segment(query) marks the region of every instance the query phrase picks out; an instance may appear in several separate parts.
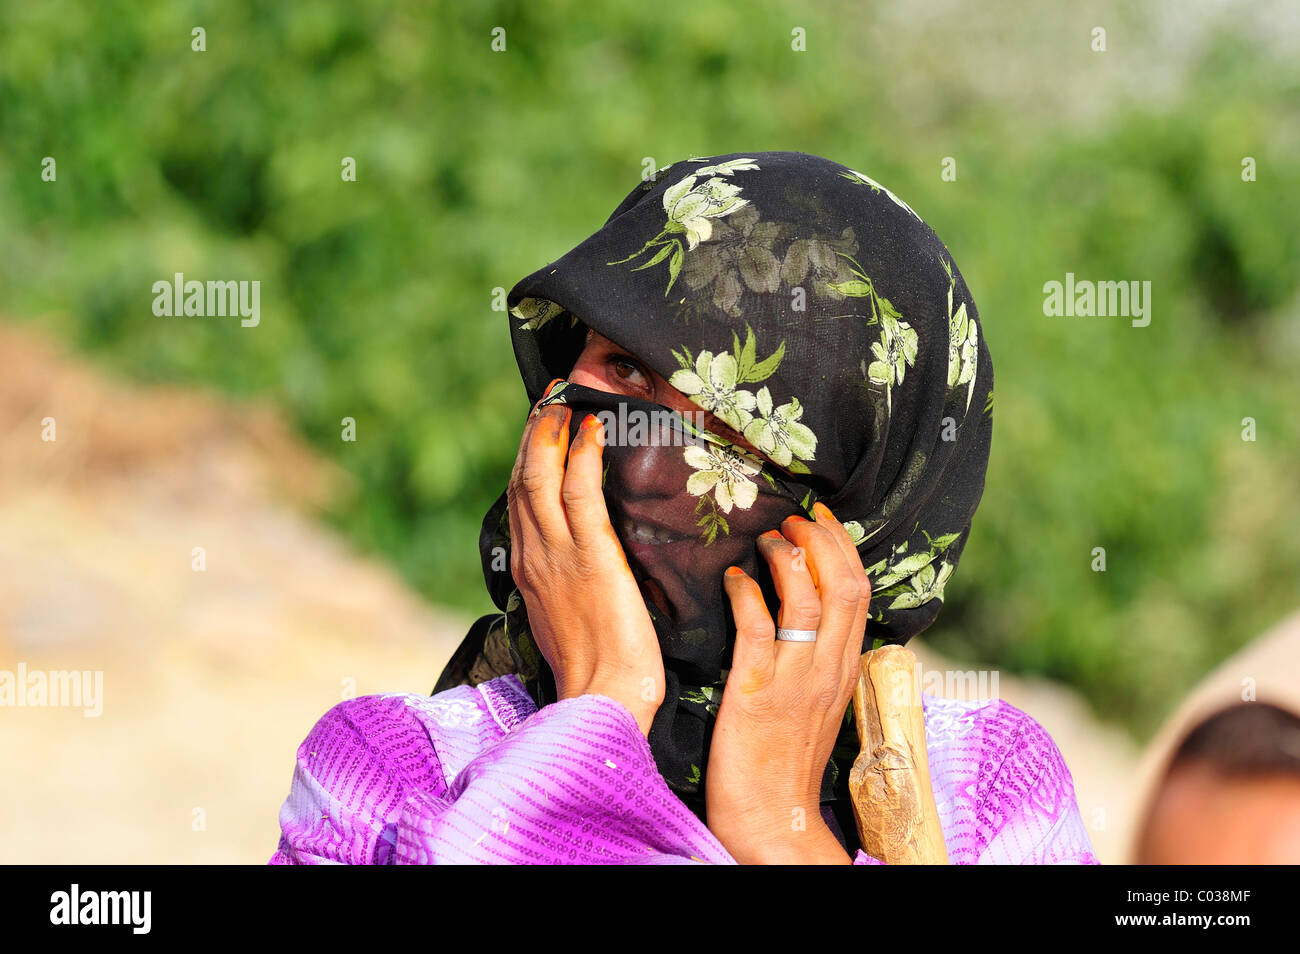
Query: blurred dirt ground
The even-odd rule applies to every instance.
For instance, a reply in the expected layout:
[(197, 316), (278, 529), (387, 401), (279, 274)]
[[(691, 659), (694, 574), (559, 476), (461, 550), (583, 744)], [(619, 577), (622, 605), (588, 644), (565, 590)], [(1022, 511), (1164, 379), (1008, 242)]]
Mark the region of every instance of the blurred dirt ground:
[[(471, 620), (424, 603), (385, 565), (358, 555), (315, 518), (313, 510), (346, 484), (346, 478), (308, 449), (270, 408), (236, 406), (193, 391), (141, 386), (116, 380), (26, 331), (0, 324), (0, 636), (0, 670), (103, 670), (103, 712), (95, 718), (67, 708), (0, 708), (0, 863), (262, 863), (271, 855), (278, 836), (277, 813), (288, 789), (296, 747), (319, 716), (344, 697), (384, 691), (427, 691)], [(1056, 739), (1074, 775), (1080, 807), (1102, 861), (1121, 861), (1132, 813), (1130, 788), (1138, 754), (1127, 735), (1096, 723), (1079, 697), (1061, 686), (1000, 676), (999, 695), (1034, 715)], [(975, 669), (979, 663), (949, 663), (917, 646), (924, 669)], [(205, 571), (192, 569), (194, 547), (204, 548)], [(42, 440), (49, 417), (54, 421), (54, 441)]]

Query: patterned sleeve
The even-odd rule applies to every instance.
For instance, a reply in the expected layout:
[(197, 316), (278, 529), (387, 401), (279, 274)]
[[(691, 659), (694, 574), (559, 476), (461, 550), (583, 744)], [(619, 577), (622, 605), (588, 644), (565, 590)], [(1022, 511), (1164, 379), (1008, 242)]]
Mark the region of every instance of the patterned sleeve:
[[(1072, 777), (1058, 747), (1044, 728), (1022, 710), (1002, 701), (965, 702), (925, 696), (925, 711), (928, 753), (934, 793), (950, 861), (955, 864), (1098, 864), (1076, 803)], [(878, 865), (885, 863), (858, 849), (853, 864)]]
[(529, 717), (524, 724), (467, 766), (444, 795), (417, 791), (407, 803), (399, 823), (396, 863), (735, 863), (712, 834), (668, 788), (657, 769), (646, 740), (628, 709), (608, 697), (587, 695), (550, 704)]
[(980, 857), (980, 863), (1027, 864), (1099, 864), (1077, 805), (1072, 776), (1056, 743), (1042, 726), (1022, 711), (1004, 703), (1002, 707), (1019, 730), (997, 769), (991, 788), (1001, 793), (1003, 823), (990, 839)]
[(1077, 806), (1071, 774), (1055, 742), (1043, 727), (1023, 711), (1003, 701), (972, 703), (926, 698), (928, 752), (937, 805), (952, 864), (1097, 864), (1095, 855)]
[[(300, 748), (291, 791), (280, 814), (282, 837), (271, 864), (309, 863), (735, 863), (706, 827), (671, 793), (658, 772), (644, 736), (626, 708), (607, 697), (590, 695), (551, 704), (512, 725), (475, 718), (474, 689), (463, 687), (430, 698), (369, 696), (336, 705), (315, 727)], [(459, 713), (445, 709), (451, 701), (460, 705)], [(444, 709), (431, 715), (428, 708), (439, 703)], [(448, 717), (460, 721), (448, 731)]]
[(364, 696), (335, 705), (316, 723), (298, 749), (290, 792), (279, 813), (281, 837), (269, 864), (388, 864), (394, 860), (398, 818), (410, 794), (423, 788), (438, 794), (446, 790), (442, 766), (415, 711), (398, 696)]

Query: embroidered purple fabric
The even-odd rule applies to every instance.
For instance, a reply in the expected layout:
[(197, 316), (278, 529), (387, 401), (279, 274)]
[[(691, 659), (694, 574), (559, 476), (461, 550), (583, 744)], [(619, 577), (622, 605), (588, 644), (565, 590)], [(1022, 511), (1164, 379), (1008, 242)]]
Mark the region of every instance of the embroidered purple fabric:
[[(648, 744), (628, 710), (608, 697), (588, 695), (536, 708), (515, 674), (473, 686), (459, 686), (431, 697), (408, 694), (371, 695), (341, 702), (323, 716), (299, 747), (290, 792), (280, 811), (281, 838), (270, 864), (640, 863), (647, 864), (736, 863), (715, 837), (671, 791), (658, 772)], [(1098, 863), (1076, 805), (1071, 775), (1050, 736), (1029, 716), (1005, 702), (960, 702), (923, 695), (928, 751), (938, 812), (952, 863)], [(881, 864), (859, 850), (854, 864)]]

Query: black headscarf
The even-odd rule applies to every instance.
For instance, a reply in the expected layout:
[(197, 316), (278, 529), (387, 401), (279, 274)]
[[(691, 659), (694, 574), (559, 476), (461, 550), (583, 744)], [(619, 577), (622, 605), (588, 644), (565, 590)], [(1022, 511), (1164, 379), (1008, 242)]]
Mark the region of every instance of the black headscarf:
[[(811, 516), (812, 503), (822, 499), (854, 537), (873, 586), (867, 644), (904, 643), (935, 620), (982, 492), (991, 436), (992, 367), (970, 293), (943, 243), (906, 203), (872, 179), (833, 162), (799, 152), (742, 153), (673, 163), (633, 189), (599, 230), (563, 257), (519, 281), (508, 296), (513, 347), (531, 404), (540, 400), (549, 381), (569, 375), (591, 328), (620, 346), (762, 451), (761, 458), (661, 405), (563, 382), (545, 396), (572, 405), (574, 431), (586, 412), (603, 413), (606, 433), (604, 488), (612, 522), (641, 587), (663, 651), (668, 690), (648, 737), (665, 781), (702, 820), (709, 741), (732, 653), (734, 627), (721, 575), (733, 563), (761, 581), (774, 617), (779, 603), (754, 539), (793, 512)], [(476, 621), (434, 691), (517, 671), (539, 706), (556, 701), (554, 677), (531, 638), (524, 604), (510, 574), (507, 502), (504, 491), (483, 522), (480, 547), (488, 589), (499, 611)], [(859, 747), (848, 712), (821, 790), (849, 847), (856, 840), (846, 776)], [(658, 525), (656, 544), (630, 522)]]

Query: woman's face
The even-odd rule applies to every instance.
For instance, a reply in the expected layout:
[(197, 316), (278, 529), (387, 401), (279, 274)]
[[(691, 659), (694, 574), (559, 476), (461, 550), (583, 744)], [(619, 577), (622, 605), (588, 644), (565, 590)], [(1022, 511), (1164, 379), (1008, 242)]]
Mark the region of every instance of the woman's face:
[[(761, 494), (753, 507), (743, 511), (735, 507), (726, 517), (730, 532), (718, 535), (708, 547), (700, 544), (698, 499), (684, 489), (693, 469), (684, 460), (682, 447), (653, 442), (621, 456), (619, 466), (610, 468), (606, 485), (611, 520), (620, 536), (643, 593), (681, 628), (704, 615), (722, 591), (721, 576), (732, 563), (752, 572), (756, 536), (772, 528), (796, 508), (782, 498)], [(686, 414), (700, 411), (699, 407), (622, 347), (592, 330), (567, 380), (589, 388), (641, 398)], [(704, 424), (710, 431), (761, 457), (751, 443), (710, 413), (705, 415)]]
[[(655, 372), (618, 345), (593, 330), (588, 330), (586, 345), (567, 379), (571, 382), (603, 391), (646, 399), (683, 413), (699, 411), (699, 407)], [(712, 414), (706, 414), (706, 425), (713, 432), (756, 454), (757, 450), (741, 435), (730, 428)]]

